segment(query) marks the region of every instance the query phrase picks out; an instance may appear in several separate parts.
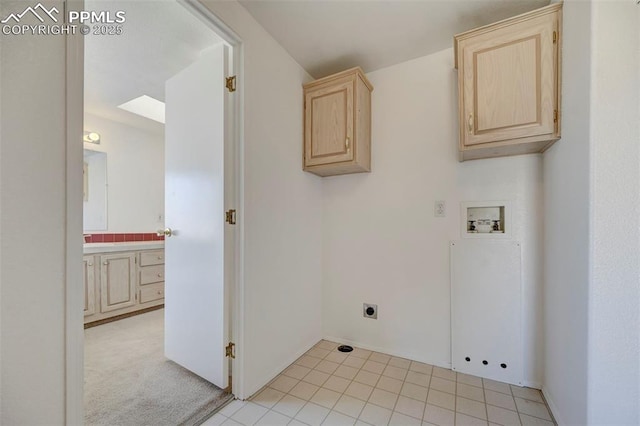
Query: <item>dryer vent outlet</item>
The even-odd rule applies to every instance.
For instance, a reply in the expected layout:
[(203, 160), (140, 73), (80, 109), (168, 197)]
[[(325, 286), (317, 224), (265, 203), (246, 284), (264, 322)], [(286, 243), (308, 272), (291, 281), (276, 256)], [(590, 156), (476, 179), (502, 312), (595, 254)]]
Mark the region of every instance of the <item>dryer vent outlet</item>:
[(373, 304), (364, 303), (363, 306), (363, 315), (365, 318), (376, 319), (378, 314), (378, 309), (377, 305)]

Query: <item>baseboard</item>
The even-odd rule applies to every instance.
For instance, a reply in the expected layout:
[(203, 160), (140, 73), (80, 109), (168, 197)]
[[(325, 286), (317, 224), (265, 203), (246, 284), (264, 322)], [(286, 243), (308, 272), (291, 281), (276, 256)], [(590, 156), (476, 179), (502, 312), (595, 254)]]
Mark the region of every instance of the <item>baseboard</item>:
[(448, 369), (451, 369), (451, 361), (439, 361), (422, 358), (416, 355), (407, 352), (392, 350), (385, 348), (378, 347), (360, 342), (331, 336), (325, 336), (324, 339), (327, 340), (342, 344), (346, 344), (364, 349), (382, 353), (394, 356), (424, 363)]
[(542, 390), (542, 385), (538, 382), (529, 381), (523, 380), (523, 386), (539, 390)]
[(555, 421), (558, 426), (562, 426), (566, 424), (559, 415), (559, 410), (548, 390), (542, 385), (541, 390), (544, 398), (551, 412), (552, 417)]
[(311, 343), (309, 343), (302, 347), (307, 349), (302, 349), (296, 352), (292, 355), (284, 362), (264, 376), (263, 375), (263, 379), (259, 380), (260, 385), (255, 389), (244, 393), (251, 396), (245, 399), (249, 399), (260, 391), (284, 370), (292, 364), (301, 356), (305, 353), (322, 339), (317, 339), (313, 339)]

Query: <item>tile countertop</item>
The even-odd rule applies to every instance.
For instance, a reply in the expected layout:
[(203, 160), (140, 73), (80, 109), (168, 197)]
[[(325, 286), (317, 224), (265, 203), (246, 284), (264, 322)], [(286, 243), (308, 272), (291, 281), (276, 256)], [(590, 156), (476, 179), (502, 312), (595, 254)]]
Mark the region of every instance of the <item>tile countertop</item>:
[(137, 241), (133, 242), (102, 243), (85, 243), (83, 246), (83, 253), (88, 254), (123, 251), (132, 251), (145, 250), (160, 249), (164, 248), (164, 241)]

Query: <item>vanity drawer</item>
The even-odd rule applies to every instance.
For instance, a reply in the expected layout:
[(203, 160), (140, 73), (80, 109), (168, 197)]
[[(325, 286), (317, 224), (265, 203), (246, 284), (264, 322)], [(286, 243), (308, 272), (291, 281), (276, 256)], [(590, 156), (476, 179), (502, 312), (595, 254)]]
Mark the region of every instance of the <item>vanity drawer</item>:
[(164, 281), (164, 265), (155, 265), (153, 266), (149, 266), (140, 268), (140, 285), (144, 285), (147, 284), (160, 282)]
[(140, 303), (145, 303), (165, 298), (164, 297), (164, 283), (158, 283), (150, 285), (140, 288)]
[(156, 250), (152, 251), (146, 251), (140, 253), (140, 266), (161, 265), (165, 263), (164, 258), (164, 250)]

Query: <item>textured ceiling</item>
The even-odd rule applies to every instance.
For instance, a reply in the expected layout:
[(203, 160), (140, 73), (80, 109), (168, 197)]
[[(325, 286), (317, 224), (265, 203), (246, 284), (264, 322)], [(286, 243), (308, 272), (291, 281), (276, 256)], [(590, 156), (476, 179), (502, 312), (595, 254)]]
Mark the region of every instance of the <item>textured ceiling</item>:
[(166, 80), (193, 62), (203, 50), (221, 42), (220, 38), (202, 22), (174, 0), (126, 1), (85, 0), (85, 10), (98, 11), (106, 10), (113, 11), (122, 10), (126, 12), (126, 20), (122, 25), (123, 31), (122, 35), (85, 35), (85, 112), (156, 132), (162, 132), (164, 125), (116, 108), (120, 104), (142, 95), (148, 95), (164, 102), (164, 87)]
[(452, 46), (452, 39), (455, 34), (529, 11), (550, 4), (549, 0), (420, 0), (416, 1), (396, 0), (376, 1), (328, 0), (240, 0), (240, 2), (261, 25), (287, 50), (292, 57), (316, 79), (358, 65), (368, 72), (429, 54)]

